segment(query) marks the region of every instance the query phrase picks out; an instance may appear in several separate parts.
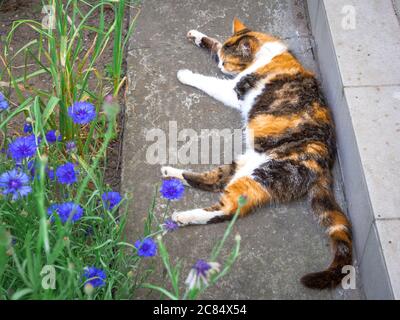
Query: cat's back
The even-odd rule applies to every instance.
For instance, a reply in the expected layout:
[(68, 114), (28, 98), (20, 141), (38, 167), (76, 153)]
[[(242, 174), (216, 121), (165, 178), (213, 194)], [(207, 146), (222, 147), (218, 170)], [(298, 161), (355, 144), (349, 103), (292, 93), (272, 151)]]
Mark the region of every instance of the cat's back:
[[(326, 104), (322, 94), (317, 80), (313, 74), (304, 70), (295, 58), (289, 58), (294, 60), (282, 59), (265, 70), (260, 71), (273, 76), (269, 79), (263, 78), (262, 73), (257, 75), (260, 81), (264, 81), (263, 89), (257, 97), (249, 110), (247, 120), (247, 126), (254, 138), (254, 149), (259, 152), (282, 154), (287, 156), (293, 153), (293, 157), (299, 157), (311, 148), (318, 149), (318, 158), (323, 158), (327, 165), (331, 165), (335, 149), (334, 125), (330, 110)], [(293, 68), (288, 67), (288, 63), (292, 64)]]

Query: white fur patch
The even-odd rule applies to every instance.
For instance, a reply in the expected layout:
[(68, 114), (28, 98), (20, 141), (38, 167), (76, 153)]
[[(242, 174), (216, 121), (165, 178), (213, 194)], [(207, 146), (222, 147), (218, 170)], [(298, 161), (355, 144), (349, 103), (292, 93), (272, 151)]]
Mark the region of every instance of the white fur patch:
[(166, 166), (162, 166), (161, 169), (162, 177), (165, 178), (175, 178), (181, 180), (185, 185), (189, 186), (189, 185), (185, 179), (184, 180), (183, 173), (187, 170), (183, 170), (171, 167)]
[(202, 38), (206, 37), (206, 35), (196, 30), (191, 30), (187, 33), (187, 37), (191, 40), (193, 40), (195, 44), (199, 47), (201, 46)]
[(330, 235), (331, 235), (336, 232), (345, 231), (347, 231), (348, 230), (346, 226), (344, 225), (336, 225), (332, 226), (327, 229), (327, 233)]
[(161, 169), (162, 176), (165, 178), (173, 178), (184, 179), (182, 173), (183, 175), (184, 170), (179, 169), (171, 167), (166, 166), (162, 166)]
[(255, 102), (257, 98), (263, 91), (265, 87), (265, 83), (257, 83), (257, 86), (249, 91), (246, 95), (244, 99), (245, 100), (240, 101), (240, 109), (244, 120), (247, 120), (248, 114), (255, 103)]
[(251, 65), (238, 76), (240, 79), (237, 81), (239, 82), (241, 78), (245, 77), (245, 76), (253, 73), (260, 68), (270, 63), (275, 57), (280, 55), (288, 50), (287, 46), (281, 42), (277, 41), (273, 42), (268, 42), (263, 45), (256, 54), (255, 60), (252, 65)]
[(246, 151), (246, 153), (238, 157), (239, 158), (235, 161), (238, 169), (235, 174), (229, 183), (230, 184), (234, 183), (237, 180), (243, 177), (251, 177), (255, 169), (259, 168), (263, 164), (271, 160), (271, 158), (265, 154), (260, 154), (251, 149)]
[(235, 108), (239, 107), (237, 96), (234, 90), (235, 83), (231, 80), (219, 79), (214, 77), (210, 77), (198, 74), (196, 74), (189, 70), (185, 69), (178, 71), (177, 76), (178, 79), (181, 83), (192, 86), (201, 90), (210, 96), (228, 106)]
[(172, 218), (172, 220), (176, 222), (180, 225), (182, 226), (186, 225), (199, 224), (207, 224), (210, 220), (214, 218), (223, 216), (225, 214), (221, 211), (207, 211), (203, 209), (196, 209), (188, 211), (178, 212), (173, 213)]

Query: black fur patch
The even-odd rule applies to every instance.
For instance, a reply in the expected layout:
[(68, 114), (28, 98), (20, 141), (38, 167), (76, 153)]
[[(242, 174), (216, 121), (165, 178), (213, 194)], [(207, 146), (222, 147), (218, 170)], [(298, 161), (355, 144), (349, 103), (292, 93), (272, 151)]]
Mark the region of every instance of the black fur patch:
[[(314, 77), (308, 77), (301, 75), (291, 76), (293, 75), (283, 75), (278, 77), (270, 83), (266, 85), (265, 89), (258, 99), (249, 113), (249, 119), (252, 119), (258, 115), (263, 114), (270, 114), (276, 116), (294, 114), (299, 113), (311, 108), (314, 102), (325, 105), (324, 100), (320, 92), (317, 81)], [(275, 102), (280, 99), (282, 99), (282, 103), (276, 104)]]
[(236, 37), (237, 36), (243, 35), (250, 32), (251, 30), (247, 28), (245, 28), (240, 31), (235, 33)]
[(268, 189), (274, 199), (278, 201), (289, 201), (303, 196), (307, 193), (311, 186), (315, 181), (316, 177), (314, 172), (310, 170), (306, 167), (296, 162), (288, 160), (276, 161), (278, 160), (273, 160), (264, 164), (257, 169), (254, 170), (253, 176), (255, 180)]
[(260, 77), (255, 74), (249, 74), (240, 80), (236, 85), (234, 89), (236, 93), (239, 100), (244, 100), (244, 98), (248, 91), (254, 88), (260, 78)]
[(221, 216), (218, 216), (211, 219), (207, 222), (207, 224), (211, 224), (220, 223), (231, 220), (233, 217), (233, 215), (225, 215)]

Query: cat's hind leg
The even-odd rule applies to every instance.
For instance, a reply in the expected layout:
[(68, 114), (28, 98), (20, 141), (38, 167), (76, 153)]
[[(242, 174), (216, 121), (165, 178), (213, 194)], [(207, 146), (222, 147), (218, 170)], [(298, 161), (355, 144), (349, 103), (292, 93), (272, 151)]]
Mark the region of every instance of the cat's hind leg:
[(236, 168), (236, 164), (234, 162), (233, 164), (220, 166), (212, 170), (207, 172), (199, 173), (188, 171), (183, 170), (171, 167), (162, 167), (161, 170), (163, 177), (168, 178), (176, 178), (181, 180), (185, 184), (192, 187), (207, 191), (214, 192), (221, 192), (233, 176), (235, 172)]
[(220, 199), (219, 203), (208, 208), (177, 212), (172, 215), (172, 219), (181, 226), (199, 224), (207, 224), (220, 222), (232, 219), (239, 207), (238, 201), (242, 195), (245, 199), (245, 204), (240, 209), (240, 216), (244, 216), (250, 212), (254, 208), (269, 202), (272, 199), (270, 193), (260, 184), (250, 177), (246, 176), (238, 179), (227, 185)]

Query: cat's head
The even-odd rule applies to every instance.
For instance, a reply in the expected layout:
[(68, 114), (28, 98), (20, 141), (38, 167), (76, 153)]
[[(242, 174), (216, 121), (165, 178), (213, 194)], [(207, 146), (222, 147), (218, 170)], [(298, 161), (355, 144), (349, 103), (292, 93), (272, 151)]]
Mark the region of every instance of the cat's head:
[(222, 47), (218, 50), (218, 59), (219, 61), (218, 66), (223, 73), (231, 75), (235, 75), (247, 69), (254, 61), (261, 47), (268, 42), (273, 42), (278, 41), (278, 39), (264, 33), (253, 31), (247, 27), (238, 19), (234, 17), (233, 24), (233, 35), (223, 43)]

